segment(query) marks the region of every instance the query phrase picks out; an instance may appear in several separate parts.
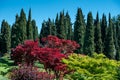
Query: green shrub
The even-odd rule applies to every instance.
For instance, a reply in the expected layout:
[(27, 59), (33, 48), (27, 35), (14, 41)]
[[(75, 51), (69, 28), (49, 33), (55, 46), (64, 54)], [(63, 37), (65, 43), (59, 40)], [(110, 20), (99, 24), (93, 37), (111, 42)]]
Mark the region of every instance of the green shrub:
[(63, 61), (62, 59), (63, 63), (67, 64), (69, 69), (71, 70), (75, 70), (74, 74), (71, 74), (70, 77), (74, 80), (78, 80), (76, 79), (81, 80), (118, 80), (118, 75), (117, 77), (118, 73), (117, 71), (119, 66), (120, 66), (120, 62), (114, 60), (110, 60), (107, 58), (102, 54), (98, 54), (94, 53), (92, 56), (92, 57), (87, 56), (78, 54), (73, 54), (68, 57), (68, 59), (63, 59)]

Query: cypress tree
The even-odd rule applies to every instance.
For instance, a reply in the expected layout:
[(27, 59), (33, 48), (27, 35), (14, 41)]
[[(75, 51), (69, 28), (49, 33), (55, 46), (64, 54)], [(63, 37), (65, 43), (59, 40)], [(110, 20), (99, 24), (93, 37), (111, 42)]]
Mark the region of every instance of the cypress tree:
[(20, 16), (20, 18), (18, 22), (19, 24), (19, 30), (18, 28), (19, 32), (19, 36), (16, 36), (19, 38), (20, 42), (21, 43), (25, 42), (23, 41), (27, 39), (26, 24), (26, 14), (25, 14), (23, 9), (21, 9)]
[(95, 52), (100, 53), (102, 53), (102, 48), (103, 50), (102, 45), (101, 32), (100, 22), (99, 21), (99, 16), (97, 12), (95, 23), (94, 22), (95, 28), (94, 38), (95, 46)]
[(78, 44), (79, 42), (80, 48), (75, 52), (79, 53), (83, 53), (84, 37), (85, 35), (84, 36), (85, 32), (85, 27), (84, 22), (85, 24), (83, 14), (81, 9), (79, 7), (77, 11), (76, 20), (74, 26), (74, 39)]
[(10, 25), (4, 20), (3, 19), (1, 26), (1, 42), (2, 42), (0, 46), (1, 46), (2, 49), (1, 50), (2, 53), (9, 53), (10, 52), (11, 44), (11, 38)]
[(89, 55), (90, 57), (94, 51), (94, 31), (93, 20), (92, 13), (90, 11), (87, 16), (87, 23), (85, 36), (84, 45), (84, 53)]
[(33, 39), (33, 29), (31, 19), (31, 10), (30, 8), (29, 12), (27, 24), (27, 39)]
[(20, 32), (20, 27), (18, 21), (19, 23), (19, 17), (20, 16), (16, 15), (16, 19), (15, 22), (12, 27), (11, 32), (11, 47), (14, 48), (20, 43), (21, 43), (20, 38), (19, 40)]
[(57, 34), (58, 32), (57, 36), (62, 39), (66, 39), (65, 29), (64, 22), (64, 12), (61, 12), (60, 14), (59, 25), (57, 27)]
[(116, 56), (116, 60), (120, 60), (120, 15), (117, 16), (116, 27), (116, 33), (117, 43), (116, 54), (115, 58)]
[(50, 17), (46, 23), (48, 30), (48, 35), (52, 35), (52, 23)]
[(59, 24), (59, 18), (57, 13), (56, 17), (55, 22), (56, 34), (58, 37), (59, 26), (58, 28)]
[(107, 30), (106, 42), (105, 43), (105, 52), (106, 50), (105, 54), (108, 58), (113, 59), (115, 59), (115, 48), (113, 36), (113, 30), (111, 16), (109, 12), (109, 26)]
[(102, 17), (101, 26), (101, 32), (102, 36), (100, 37), (102, 37), (103, 49), (103, 53), (105, 53), (105, 40), (107, 33), (107, 22), (106, 17), (103, 13)]
[(55, 36), (57, 35), (56, 27), (54, 21), (54, 19), (51, 23), (52, 29), (52, 33), (51, 34)]
[(41, 39), (44, 37), (46, 37), (50, 34), (48, 34), (48, 29), (45, 21), (43, 21), (40, 33), (40, 41), (41, 43)]
[(33, 38), (35, 41), (38, 37), (38, 26), (37, 28), (35, 20), (31, 20), (33, 21), (30, 23), (32, 23), (33, 33)]
[(70, 17), (67, 11), (65, 18), (65, 22), (64, 20), (65, 24), (65, 26), (66, 30), (65, 28), (66, 32), (65, 30), (66, 34), (68, 40), (72, 40), (73, 33), (72, 30), (72, 25)]

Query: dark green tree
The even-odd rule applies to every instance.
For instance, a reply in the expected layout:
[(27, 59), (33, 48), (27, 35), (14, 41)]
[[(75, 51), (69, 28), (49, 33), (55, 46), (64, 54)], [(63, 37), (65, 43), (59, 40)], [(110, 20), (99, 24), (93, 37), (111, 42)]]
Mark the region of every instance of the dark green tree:
[(90, 56), (91, 56), (95, 49), (94, 48), (94, 29), (93, 20), (92, 13), (90, 11), (87, 16), (87, 23), (85, 36), (84, 45), (84, 53)]
[(19, 21), (19, 17), (17, 13), (15, 22), (12, 26), (11, 33), (11, 47), (14, 48), (20, 43), (21, 43), (20, 38), (19, 40), (20, 32)]
[(50, 34), (48, 34), (48, 29), (45, 21), (43, 21), (40, 33), (40, 41), (41, 43), (41, 39), (44, 37), (46, 37)]
[(116, 22), (115, 20), (116, 24), (116, 34), (117, 42), (116, 55), (116, 60), (120, 60), (120, 15), (118, 15), (117, 18)]
[(57, 37), (58, 36), (59, 26), (58, 28), (59, 24), (59, 18), (58, 13), (57, 13), (55, 21), (56, 33)]
[(23, 9), (21, 9), (19, 21), (18, 20), (19, 25), (18, 32), (19, 32), (19, 36), (16, 36), (19, 38), (20, 42), (21, 43), (25, 42), (23, 41), (27, 39), (26, 24), (26, 15)]
[(66, 39), (65, 29), (64, 22), (64, 12), (60, 12), (60, 14), (59, 25), (57, 27), (57, 36), (62, 39)]
[(99, 20), (99, 16), (97, 12), (95, 23), (94, 21), (95, 30), (94, 33), (94, 38), (95, 48), (95, 52), (100, 53), (102, 53), (103, 49), (102, 44), (101, 33), (101, 29)]
[(51, 34), (55, 36), (57, 35), (57, 32), (56, 27), (54, 21), (54, 19), (51, 23), (52, 29), (52, 33)]
[(29, 12), (27, 24), (27, 39), (33, 39), (33, 28), (31, 20), (31, 10), (30, 8)]
[(107, 33), (107, 22), (106, 17), (103, 13), (102, 17), (101, 26), (101, 32), (102, 36), (100, 37), (102, 37), (103, 49), (103, 53), (105, 53), (105, 40)]
[(78, 44), (79, 42), (80, 48), (75, 52), (79, 53), (83, 53), (84, 37), (85, 35), (85, 26), (84, 22), (85, 24), (83, 14), (81, 9), (79, 7), (77, 11), (76, 20), (74, 26), (74, 39)]
[(71, 19), (68, 13), (68, 11), (65, 16), (65, 22), (64, 20), (65, 24), (65, 33), (67, 37), (68, 40), (72, 40), (73, 33), (72, 30), (72, 26)]
[(32, 20), (32, 24), (33, 32), (33, 40), (36, 40), (38, 37), (38, 26), (37, 28), (35, 20)]
[(0, 45), (2, 49), (1, 50), (2, 53), (9, 53), (10, 52), (11, 44), (11, 36), (10, 25), (4, 20), (3, 19), (1, 26), (1, 45)]
[(109, 26), (107, 30), (107, 33), (105, 45), (105, 54), (108, 58), (113, 59), (115, 59), (115, 48), (113, 36), (113, 30), (111, 16), (109, 12)]

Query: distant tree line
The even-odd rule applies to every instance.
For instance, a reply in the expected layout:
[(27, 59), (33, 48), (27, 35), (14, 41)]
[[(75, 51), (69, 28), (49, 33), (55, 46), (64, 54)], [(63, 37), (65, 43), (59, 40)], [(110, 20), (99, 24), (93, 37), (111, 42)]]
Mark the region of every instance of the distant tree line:
[(2, 53), (6, 53), (10, 52), (10, 48), (14, 48), (19, 44), (24, 42), (24, 40), (36, 40), (38, 37), (40, 42), (43, 37), (47, 37), (49, 35), (53, 35), (63, 39), (75, 40), (76, 42), (80, 44), (80, 48), (79, 48), (75, 51), (76, 53), (85, 54), (90, 56), (94, 53), (92, 52), (103, 53), (109, 58), (112, 59), (120, 60), (120, 15), (114, 16), (116, 17), (111, 17), (111, 14), (109, 13), (108, 21), (105, 14), (103, 14), (101, 20), (97, 11), (96, 18), (97, 19), (93, 19), (92, 12), (89, 12), (87, 15), (87, 20), (85, 20), (83, 13), (81, 9), (82, 8), (78, 8), (75, 21), (76, 22), (72, 23), (71, 20), (70, 16), (68, 12), (64, 13), (64, 11), (60, 12), (60, 14), (57, 14), (55, 20), (53, 18), (53, 20), (49, 18), (48, 19), (47, 21), (44, 20), (41, 27), (40, 33), (38, 36), (38, 28), (36, 25), (36, 24), (35, 20), (32, 20), (31, 15), (31, 9), (29, 10), (28, 19), (26, 19), (26, 15), (23, 9), (22, 8), (19, 16), (17, 13), (15, 22), (10, 28), (10, 25), (4, 20), (3, 20), (1, 25), (0, 40), (0, 52)]

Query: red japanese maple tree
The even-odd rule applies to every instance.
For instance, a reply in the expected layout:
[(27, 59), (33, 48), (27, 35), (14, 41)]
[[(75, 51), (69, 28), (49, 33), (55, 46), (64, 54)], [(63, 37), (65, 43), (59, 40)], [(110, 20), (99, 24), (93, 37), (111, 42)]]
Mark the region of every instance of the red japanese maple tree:
[(11, 57), (15, 62), (16, 63), (26, 63), (28, 65), (33, 65), (34, 63), (34, 61), (39, 60), (40, 62), (40, 63), (44, 64), (44, 68), (45, 68), (47, 72), (54, 71), (55, 74), (58, 79), (62, 73), (62, 75), (63, 75), (67, 73), (68, 72), (70, 71), (67, 70), (67, 66), (61, 62), (62, 58), (66, 58), (68, 53), (72, 53), (73, 51), (79, 47), (79, 46), (75, 41), (60, 39), (55, 36), (48, 35), (50, 36), (43, 38), (42, 39), (43, 47), (42, 47), (38, 45), (38, 41), (27, 40), (22, 44), (18, 45), (15, 49), (12, 49)]

